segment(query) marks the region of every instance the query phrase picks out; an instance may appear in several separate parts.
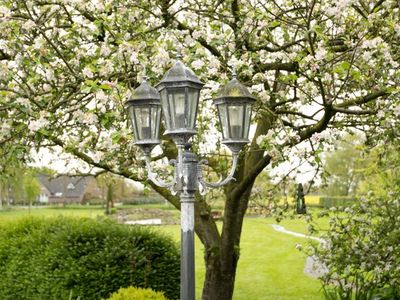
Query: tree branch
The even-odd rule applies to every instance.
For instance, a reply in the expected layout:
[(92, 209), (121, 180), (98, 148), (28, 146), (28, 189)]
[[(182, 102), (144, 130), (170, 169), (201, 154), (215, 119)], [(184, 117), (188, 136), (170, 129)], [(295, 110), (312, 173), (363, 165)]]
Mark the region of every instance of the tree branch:
[(335, 109), (346, 108), (367, 103), (380, 97), (387, 96), (391, 95), (391, 93), (388, 89), (385, 89), (378, 91), (365, 96), (363, 96), (347, 101), (335, 105)]
[(4, 52), (4, 51), (0, 49), (0, 60), (11, 60), (11, 56)]
[[(223, 56), (217, 48), (207, 43), (205, 39), (201, 37), (194, 39), (197, 41), (205, 48), (210, 51), (213, 55), (217, 57), (222, 61), (223, 61)], [(186, 25), (183, 24), (177, 20), (175, 20), (177, 23), (178, 24), (177, 29), (182, 30), (188, 30), (193, 39), (193, 34), (194, 30)]]
[(272, 63), (263, 63), (259, 64), (259, 68), (261, 72), (263, 72), (271, 70), (278, 70), (292, 72), (296, 72), (299, 68), (299, 66), (297, 62), (291, 62), (285, 63), (279, 62), (276, 62)]

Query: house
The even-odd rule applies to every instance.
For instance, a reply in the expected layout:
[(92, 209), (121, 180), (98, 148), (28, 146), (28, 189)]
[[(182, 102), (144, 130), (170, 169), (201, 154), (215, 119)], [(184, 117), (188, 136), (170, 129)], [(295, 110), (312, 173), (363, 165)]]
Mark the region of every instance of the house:
[(43, 174), (39, 174), (38, 179), (41, 185), (41, 190), (38, 199), (39, 203), (46, 204), (80, 204), (94, 198), (101, 198), (101, 190), (98, 185), (95, 178), (92, 176), (79, 176), (61, 175), (54, 177)]

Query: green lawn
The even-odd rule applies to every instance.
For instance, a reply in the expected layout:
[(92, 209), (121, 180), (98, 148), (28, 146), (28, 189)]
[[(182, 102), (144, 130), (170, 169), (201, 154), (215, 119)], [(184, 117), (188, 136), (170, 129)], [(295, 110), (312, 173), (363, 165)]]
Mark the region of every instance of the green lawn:
[[(265, 300), (305, 299), (310, 300), (323, 298), (318, 281), (307, 276), (303, 272), (306, 256), (294, 248), (297, 243), (307, 244), (305, 239), (277, 232), (270, 226), (276, 222), (273, 218), (246, 218), (244, 223), (241, 246), (241, 255), (238, 267), (234, 298), (238, 300)], [(3, 222), (28, 215), (37, 216), (52, 216), (63, 215), (81, 217), (94, 217), (105, 214), (101, 206), (93, 207), (51, 208), (44, 208), (32, 209), (29, 214), (28, 209), (20, 210), (0, 211), (0, 222)], [(196, 291), (199, 300), (204, 279), (203, 247), (197, 238), (196, 243)], [(285, 220), (280, 224), (290, 230), (306, 233), (306, 221), (299, 219)], [(153, 227), (157, 229), (171, 235), (179, 243), (179, 225)]]
[(26, 216), (36, 216), (40, 217), (59, 216), (59, 215), (75, 217), (95, 217), (100, 215), (104, 215), (104, 210), (99, 206), (73, 206), (69, 207), (46, 207), (32, 208), (30, 211), (28, 208), (20, 209), (0, 210), (0, 222), (5, 222), (16, 218), (20, 218)]

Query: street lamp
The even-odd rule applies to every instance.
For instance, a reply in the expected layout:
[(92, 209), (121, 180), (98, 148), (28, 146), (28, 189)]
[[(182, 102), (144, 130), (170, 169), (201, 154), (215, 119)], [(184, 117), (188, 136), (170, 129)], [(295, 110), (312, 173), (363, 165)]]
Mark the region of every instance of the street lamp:
[[(203, 178), (201, 170), (202, 164), (207, 164), (206, 160), (198, 161), (197, 156), (190, 151), (190, 138), (196, 134), (196, 120), (200, 91), (204, 84), (197, 78), (195, 74), (178, 59), (171, 69), (167, 71), (163, 78), (156, 86), (158, 91), (147, 83), (146, 76), (138, 88), (133, 91), (132, 96), (126, 103), (127, 111), (132, 122), (135, 144), (143, 150), (145, 156), (148, 179), (158, 186), (168, 188), (174, 193), (180, 193), (181, 212), (181, 300), (195, 300), (194, 227), (194, 205), (196, 192), (205, 193), (207, 187), (220, 187), (232, 180), (236, 168), (239, 150), (250, 141), (248, 139), (251, 115), (251, 106), (255, 99), (244, 85), (240, 83), (234, 73), (232, 80), (220, 89), (214, 102), (218, 109), (219, 118), (223, 131), (223, 143), (231, 149), (233, 156), (232, 167), (230, 172), (226, 178), (214, 183), (206, 182)], [(175, 176), (171, 182), (164, 182), (158, 179), (151, 166), (151, 151), (159, 142), (160, 110), (162, 110), (166, 129), (164, 134), (172, 138), (178, 149), (178, 158), (171, 163), (175, 166)]]

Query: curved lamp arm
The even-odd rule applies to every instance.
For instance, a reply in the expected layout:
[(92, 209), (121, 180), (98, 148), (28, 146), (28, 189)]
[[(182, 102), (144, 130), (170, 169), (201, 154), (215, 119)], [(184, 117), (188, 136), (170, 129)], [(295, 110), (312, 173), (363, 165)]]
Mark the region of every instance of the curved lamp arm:
[(170, 189), (173, 194), (177, 194), (176, 193), (173, 189), (174, 185), (177, 183), (176, 174), (175, 175), (174, 180), (170, 182), (165, 182), (161, 180), (157, 179), (156, 175), (153, 171), (151, 165), (151, 159), (150, 155), (146, 154), (145, 157), (146, 164), (146, 168), (148, 173), (148, 179), (158, 186), (163, 188), (167, 188)]
[(201, 170), (201, 165), (208, 164), (208, 160), (201, 160), (199, 163), (198, 173), (198, 177), (199, 183), (203, 191), (207, 187), (215, 188), (220, 187), (235, 179), (233, 176), (235, 172), (237, 166), (238, 160), (238, 154), (237, 152), (233, 152), (233, 159), (231, 169), (227, 177), (224, 179), (221, 178), (220, 180), (214, 183), (206, 182), (203, 178), (203, 176)]

